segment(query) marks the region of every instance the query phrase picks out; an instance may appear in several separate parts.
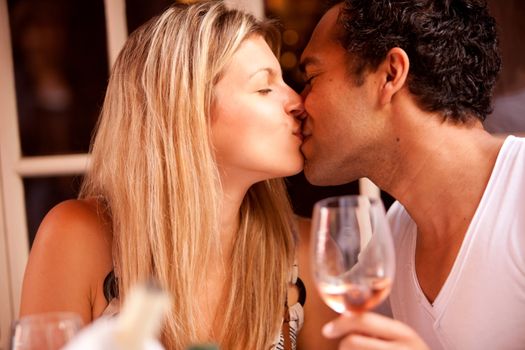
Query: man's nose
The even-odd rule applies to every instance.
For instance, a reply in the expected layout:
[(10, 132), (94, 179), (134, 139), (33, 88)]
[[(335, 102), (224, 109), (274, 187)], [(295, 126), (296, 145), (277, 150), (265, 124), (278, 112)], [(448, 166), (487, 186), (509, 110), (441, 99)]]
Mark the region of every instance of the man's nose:
[(305, 86), (301, 92), (300, 91), (300, 95), (304, 103), (304, 99), (305, 100), (307, 96), (310, 91), (310, 85), (305, 85)]

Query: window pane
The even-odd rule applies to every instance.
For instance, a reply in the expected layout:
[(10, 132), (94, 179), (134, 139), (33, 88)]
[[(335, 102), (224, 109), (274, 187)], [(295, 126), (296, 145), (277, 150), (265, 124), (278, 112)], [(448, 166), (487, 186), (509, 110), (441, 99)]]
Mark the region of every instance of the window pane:
[(91, 134), (99, 112), (108, 76), (105, 25), (103, 0), (91, 1), (47, 0), (8, 0), (15, 71), (17, 100), (22, 152), (25, 156), (73, 153), (83, 153), (88, 151)]
[(79, 175), (74, 177), (56, 177), (34, 178), (28, 178), (24, 179), (24, 183), (26, 210), (27, 215), (28, 233), (29, 242), (31, 247), (38, 228), (42, 220), (49, 210), (57, 204), (64, 200), (77, 198), (82, 179)]
[(177, 1), (169, 0), (153, 0), (149, 1), (137, 0), (126, 0), (126, 10), (128, 30), (130, 34), (141, 25), (151, 18), (161, 13), (172, 4)]

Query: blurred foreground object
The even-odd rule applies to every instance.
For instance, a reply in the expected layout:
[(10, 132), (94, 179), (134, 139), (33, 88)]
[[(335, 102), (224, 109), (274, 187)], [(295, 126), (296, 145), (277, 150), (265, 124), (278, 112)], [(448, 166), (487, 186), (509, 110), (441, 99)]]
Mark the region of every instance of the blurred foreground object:
[(153, 283), (138, 285), (132, 289), (126, 299), (121, 313), (113, 318), (102, 317), (86, 328), (66, 346), (64, 350), (90, 350), (94, 349), (107, 350), (123, 349), (130, 350), (160, 350), (165, 349), (157, 339), (161, 329), (163, 319), (170, 308), (171, 303), (169, 295)]

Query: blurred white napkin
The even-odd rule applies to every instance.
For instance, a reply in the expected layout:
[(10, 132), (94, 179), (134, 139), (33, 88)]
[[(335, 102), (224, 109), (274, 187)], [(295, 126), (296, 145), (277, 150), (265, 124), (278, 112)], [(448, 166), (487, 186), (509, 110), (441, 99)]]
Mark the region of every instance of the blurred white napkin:
[(137, 285), (131, 289), (125, 300), (121, 311), (116, 317), (101, 317), (83, 330), (66, 345), (62, 350), (161, 350), (165, 348), (157, 341), (162, 325), (162, 320), (170, 308), (171, 302), (169, 295), (154, 282), (149, 281), (146, 283)]

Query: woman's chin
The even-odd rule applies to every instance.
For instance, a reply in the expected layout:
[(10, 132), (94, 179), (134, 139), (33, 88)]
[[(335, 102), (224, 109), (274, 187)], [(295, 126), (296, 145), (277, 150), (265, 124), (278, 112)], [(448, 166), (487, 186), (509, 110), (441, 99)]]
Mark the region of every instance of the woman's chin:
[(292, 163), (291, 161), (290, 166), (287, 172), (281, 176), (279, 177), (284, 177), (293, 176), (299, 174), (304, 168), (304, 160), (302, 156), (301, 154), (301, 156)]

